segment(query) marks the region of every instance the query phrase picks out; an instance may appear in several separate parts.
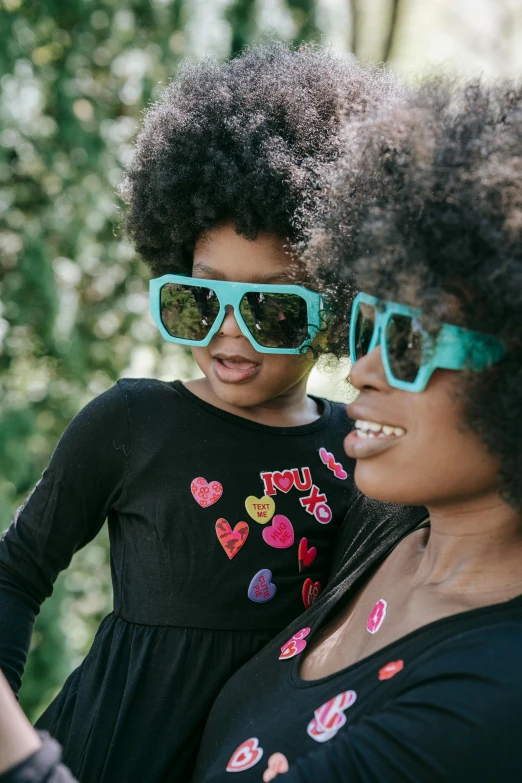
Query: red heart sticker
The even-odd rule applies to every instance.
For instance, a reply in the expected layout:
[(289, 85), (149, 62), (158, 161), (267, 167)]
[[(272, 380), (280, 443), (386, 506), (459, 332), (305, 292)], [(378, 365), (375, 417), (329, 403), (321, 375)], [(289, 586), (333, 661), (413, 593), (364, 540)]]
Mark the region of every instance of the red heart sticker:
[(299, 544), (298, 551), (298, 555), (299, 573), (306, 567), (310, 565), (315, 560), (317, 553), (316, 547), (312, 547), (308, 548), (308, 542), (306, 537), (303, 537)]
[(241, 772), (249, 769), (259, 762), (263, 755), (263, 749), (259, 746), (259, 742), (257, 738), (252, 738), (243, 742), (232, 755), (226, 767), (226, 772)]
[(273, 472), (273, 482), (277, 488), (286, 493), (291, 489), (294, 484), (294, 478), (293, 474), (291, 470), (286, 470), (282, 472)]
[(312, 578), (307, 578), (303, 584), (302, 593), (303, 602), (306, 609), (313, 605), (318, 598), (321, 592), (321, 585), (319, 581), (313, 582)]
[(244, 544), (247, 538), (249, 532), (249, 528), (248, 524), (242, 521), (237, 523), (233, 530), (230, 525), (224, 518), (220, 518), (216, 523), (216, 532), (218, 539), (230, 560), (237, 554)]
[(191, 491), (194, 498), (202, 508), (212, 505), (220, 499), (223, 493), (223, 488), (220, 482), (216, 481), (207, 482), (206, 478), (198, 477), (191, 481)]

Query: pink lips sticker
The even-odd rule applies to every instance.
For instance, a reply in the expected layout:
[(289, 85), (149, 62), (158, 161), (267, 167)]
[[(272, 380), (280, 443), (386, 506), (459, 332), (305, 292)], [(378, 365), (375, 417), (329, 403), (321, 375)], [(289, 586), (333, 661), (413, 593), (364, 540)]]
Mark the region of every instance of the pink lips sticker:
[(294, 530), (292, 524), (288, 518), (281, 513), (273, 517), (272, 524), (263, 529), (262, 534), (264, 541), (270, 546), (277, 548), (289, 548), (294, 542)]
[(232, 755), (226, 767), (226, 772), (241, 772), (249, 769), (259, 762), (263, 755), (263, 750), (259, 745), (259, 740), (254, 737), (243, 742)]
[(198, 477), (191, 481), (191, 491), (194, 498), (201, 507), (207, 507), (212, 505), (220, 499), (223, 493), (223, 488), (220, 482), (216, 481), (207, 482), (206, 478)]
[(368, 618), (366, 627), (369, 633), (374, 634), (379, 630), (386, 616), (387, 610), (387, 602), (383, 599), (379, 599)]

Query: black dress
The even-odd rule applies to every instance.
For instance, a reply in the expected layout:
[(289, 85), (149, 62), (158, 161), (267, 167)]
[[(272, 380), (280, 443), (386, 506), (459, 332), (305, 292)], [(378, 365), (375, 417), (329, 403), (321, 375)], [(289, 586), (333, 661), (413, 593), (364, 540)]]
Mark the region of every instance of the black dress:
[[(409, 519), (401, 513), (376, 523), (380, 516), (365, 512), (366, 523), (347, 533), (345, 579), (321, 601), (249, 662), (225, 686), (212, 709), (202, 742), (193, 783), (223, 783), (236, 779), (242, 783), (259, 783), (273, 753), (284, 753), (290, 765), (289, 771), (275, 778), (276, 783), (517, 783), (521, 780), (520, 741), (522, 726), (522, 597), (448, 617), (424, 626), (335, 674), (313, 681), (304, 681), (299, 674), (301, 653), (333, 613), (337, 613), (395, 545), (418, 525), (418, 511), (413, 510)], [(387, 612), (371, 613), (373, 633), (382, 622), (391, 623), (397, 607), (387, 607)]]
[(69, 564), (72, 554), (94, 537), (108, 516), (115, 610), (102, 621), (90, 652), (37, 723), (64, 746), (64, 762), (82, 783), (148, 783), (189, 780), (202, 729), (213, 699), (227, 679), (313, 601), (326, 582), (340, 525), (356, 493), (352, 482), (353, 463), (343, 455), (342, 440), (351, 427), (343, 406), (323, 401), (323, 414), (312, 424), (290, 428), (264, 426), (227, 413), (200, 400), (181, 384), (144, 380), (124, 380), (89, 404), (70, 424), (42, 477), (0, 542), (0, 665), (15, 691), (19, 688), (35, 616), (42, 601), (51, 594), (56, 575)]

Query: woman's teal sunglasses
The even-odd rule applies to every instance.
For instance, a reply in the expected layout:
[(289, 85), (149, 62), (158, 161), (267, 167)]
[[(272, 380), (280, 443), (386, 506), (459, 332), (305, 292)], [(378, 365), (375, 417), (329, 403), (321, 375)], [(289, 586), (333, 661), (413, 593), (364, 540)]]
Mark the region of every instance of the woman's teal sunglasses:
[(299, 354), (312, 342), (320, 328), (323, 303), (321, 295), (298, 285), (268, 285), (210, 280), (168, 274), (150, 281), (149, 286), (151, 314), (165, 340), (176, 343), (196, 347), (207, 346), (220, 328), (226, 315), (226, 306), (232, 307), (236, 321), (241, 331), (257, 352), (279, 354)]
[(414, 392), (421, 392), (425, 389), (432, 374), (438, 368), (457, 370), (467, 369), (479, 372), (499, 361), (505, 354), (504, 348), (495, 337), (448, 324), (441, 324), (437, 337), (434, 341), (420, 323), (421, 310), (393, 302), (386, 302), (361, 292), (355, 298), (351, 317), (349, 341), (351, 360), (354, 363), (380, 345), (382, 353), (382, 360), (389, 385), (399, 389)]

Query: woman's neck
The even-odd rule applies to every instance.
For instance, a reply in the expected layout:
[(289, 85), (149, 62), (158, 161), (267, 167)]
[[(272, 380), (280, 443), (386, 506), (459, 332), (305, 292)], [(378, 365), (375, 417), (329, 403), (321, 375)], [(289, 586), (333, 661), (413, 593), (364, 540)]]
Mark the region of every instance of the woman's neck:
[(187, 389), (201, 399), (222, 410), (249, 420), (270, 426), (292, 427), (310, 423), (318, 419), (322, 412), (317, 402), (308, 396), (306, 390), (308, 377), (306, 377), (277, 396), (252, 406), (239, 406), (228, 403), (217, 396), (213, 391), (206, 378), (202, 378), (190, 381), (184, 384)]
[(413, 583), (431, 588), (437, 592), (455, 595), (478, 594), (502, 594), (514, 590), (514, 595), (522, 591), (522, 516), (505, 503), (495, 491), (490, 494), (469, 500), (451, 503), (430, 508), (430, 527)]

